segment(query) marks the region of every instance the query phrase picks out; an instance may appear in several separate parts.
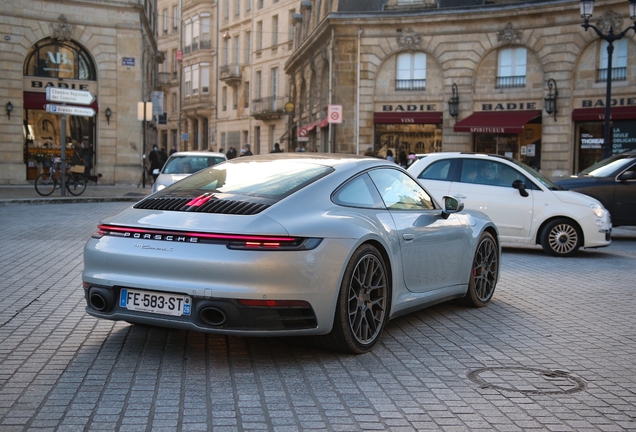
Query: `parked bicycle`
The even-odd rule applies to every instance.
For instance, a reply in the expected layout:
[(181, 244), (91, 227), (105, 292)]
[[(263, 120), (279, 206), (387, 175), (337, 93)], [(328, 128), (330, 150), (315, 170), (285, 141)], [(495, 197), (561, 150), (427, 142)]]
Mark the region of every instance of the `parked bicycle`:
[[(54, 190), (60, 188), (62, 183), (61, 162), (61, 158), (57, 157), (52, 159), (52, 162), (48, 172), (44, 172), (37, 177), (35, 181), (35, 189), (38, 194), (42, 196), (48, 196), (52, 194)], [(66, 188), (71, 195), (77, 196), (82, 194), (85, 190), (88, 182), (86, 177), (81, 173), (72, 172), (67, 168), (65, 175), (65, 182)]]

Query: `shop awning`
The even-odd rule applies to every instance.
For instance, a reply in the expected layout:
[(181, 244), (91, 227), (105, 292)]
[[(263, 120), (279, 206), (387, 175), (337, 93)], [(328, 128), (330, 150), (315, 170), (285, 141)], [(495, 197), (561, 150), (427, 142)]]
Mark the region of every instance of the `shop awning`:
[(442, 112), (432, 112), (378, 112), (374, 113), (374, 123), (379, 124), (442, 124)]
[[(30, 92), (23, 92), (23, 98), (24, 108), (27, 109), (45, 110), (46, 109), (45, 105), (48, 104), (61, 105), (61, 103), (47, 101), (46, 97), (46, 93)], [(96, 113), (100, 111), (96, 100), (89, 105), (84, 107), (89, 107), (94, 109)]]
[(328, 117), (324, 117), (320, 122), (319, 121), (318, 128), (324, 128), (328, 126)]
[[(603, 121), (605, 117), (605, 108), (584, 108), (580, 109), (574, 109), (572, 113), (572, 119), (575, 121)], [(629, 107), (612, 107), (610, 115), (612, 120), (636, 120), (636, 106)]]
[(478, 112), (474, 113), (465, 119), (454, 125), (454, 132), (487, 133), (521, 133), (525, 124), (541, 115), (541, 110), (529, 110), (527, 111), (498, 111)]
[(307, 131), (313, 131), (311, 130), (315, 129), (316, 125), (317, 125), (317, 121), (315, 121), (311, 123), (306, 127)]

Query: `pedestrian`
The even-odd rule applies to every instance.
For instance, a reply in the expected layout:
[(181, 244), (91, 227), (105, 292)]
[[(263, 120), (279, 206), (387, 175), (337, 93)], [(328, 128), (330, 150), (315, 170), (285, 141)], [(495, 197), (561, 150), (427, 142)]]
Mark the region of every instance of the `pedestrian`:
[(398, 157), (399, 165), (404, 168), (406, 169), (408, 165), (408, 158), (406, 152), (403, 150), (402, 149), (399, 153)]
[(375, 152), (374, 152), (372, 147), (368, 147), (364, 154), (364, 156), (372, 157), (376, 157), (376, 156)]
[[(84, 159), (83, 157), (82, 150), (79, 144), (75, 142), (73, 147), (74, 149), (73, 154), (71, 160), (71, 165), (74, 166), (79, 166), (84, 167)], [(85, 168), (84, 168), (84, 172), (82, 172), (83, 175), (85, 172)]]
[(157, 178), (159, 174), (159, 170), (160, 170), (162, 166), (161, 160), (161, 155), (157, 145), (153, 145), (153, 150), (149, 153), (148, 158), (150, 166), (149, 165), (149, 170), (152, 175), (154, 179), (153, 182)]
[(250, 145), (251, 144), (245, 143), (241, 151), (241, 156), (251, 156), (254, 154), (251, 152)]
[(388, 149), (386, 153), (386, 160), (390, 161), (395, 163), (395, 158), (394, 158), (392, 150)]
[(232, 146), (230, 146), (226, 154), (227, 159), (229, 160), (237, 157), (237, 153), (236, 149)]
[(169, 153), (169, 155), (171, 155), (177, 152), (176, 146), (173, 146)]
[(167, 161), (168, 157), (168, 155), (166, 152), (166, 148), (164, 147), (162, 147), (160, 151), (161, 163), (161, 165), (162, 169), (163, 167)]
[(274, 149), (269, 153), (280, 153), (284, 152), (280, 149), (280, 146), (278, 142), (277, 141), (274, 145)]

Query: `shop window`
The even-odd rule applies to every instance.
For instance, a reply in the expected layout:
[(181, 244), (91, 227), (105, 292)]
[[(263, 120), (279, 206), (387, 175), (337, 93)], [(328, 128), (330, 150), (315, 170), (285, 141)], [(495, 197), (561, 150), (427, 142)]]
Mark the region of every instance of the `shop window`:
[[(628, 46), (627, 39), (621, 39), (613, 43), (614, 49), (612, 59), (612, 81), (617, 81), (626, 80)], [(598, 81), (601, 82), (607, 81), (608, 73), (608, 54), (607, 50), (608, 46), (608, 41), (602, 41), (601, 45), (600, 62), (598, 73)]]
[(405, 90), (409, 91), (414, 90), (425, 90), (426, 80), (426, 53), (402, 53), (398, 55), (397, 60), (396, 83), (396, 90)]
[(86, 80), (96, 80), (96, 71), (88, 53), (83, 48), (71, 41), (65, 41), (63, 42), (52, 39), (47, 39), (34, 44), (30, 51), (25, 62), (24, 76), (32, 76)]
[(526, 81), (527, 50), (523, 47), (516, 47), (514, 48), (507, 48), (499, 51), (497, 80), (496, 84), (496, 88), (509, 88), (526, 87)]

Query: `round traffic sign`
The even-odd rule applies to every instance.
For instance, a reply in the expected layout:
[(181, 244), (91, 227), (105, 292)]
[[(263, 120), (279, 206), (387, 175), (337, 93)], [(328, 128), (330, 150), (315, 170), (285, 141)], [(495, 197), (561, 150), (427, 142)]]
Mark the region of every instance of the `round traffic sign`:
[(340, 116), (338, 112), (334, 111), (335, 112), (331, 112), (330, 116), (331, 118), (334, 122), (338, 121), (338, 120)]
[(298, 132), (298, 136), (303, 137), (307, 137), (308, 135), (308, 131), (306, 127), (301, 127)]

